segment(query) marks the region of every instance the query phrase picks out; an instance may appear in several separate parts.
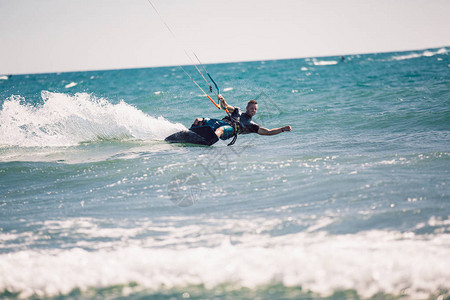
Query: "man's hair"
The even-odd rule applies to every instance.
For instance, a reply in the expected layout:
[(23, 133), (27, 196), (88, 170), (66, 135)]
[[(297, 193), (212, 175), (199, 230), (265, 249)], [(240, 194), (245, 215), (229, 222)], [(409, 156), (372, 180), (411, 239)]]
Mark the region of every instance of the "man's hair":
[(250, 100), (247, 105), (248, 106), (251, 104), (258, 104), (256, 100)]

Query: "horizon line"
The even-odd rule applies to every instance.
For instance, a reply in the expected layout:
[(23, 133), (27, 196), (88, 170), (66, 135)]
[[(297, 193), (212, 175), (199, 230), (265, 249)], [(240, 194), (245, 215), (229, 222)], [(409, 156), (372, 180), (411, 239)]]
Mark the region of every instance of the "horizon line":
[[(207, 62), (202, 65), (217, 65), (224, 64), (243, 63), (263, 61), (271, 61), (292, 60), (314, 58), (324, 58), (346, 56), (364, 55), (383, 54), (395, 53), (402, 52), (423, 51), (435, 49), (449, 48), (450, 45), (443, 45), (445, 46), (430, 47), (417, 49), (399, 50), (394, 50), (375, 52), (347, 53), (329, 55), (309, 56), (300, 57), (284, 58), (269, 58), (265, 59), (245, 60), (228, 61), (216, 62)], [(146, 66), (136, 66), (113, 68), (97, 69), (71, 70), (55, 71), (51, 71), (23, 73), (12, 73), (0, 74), (0, 76), (20, 76), (35, 75), (56, 74), (71, 73), (94, 72), (110, 71), (129, 70), (145, 69), (158, 68), (167, 68), (185, 66), (195, 66), (191, 63), (187, 63), (185, 64), (174, 64)]]

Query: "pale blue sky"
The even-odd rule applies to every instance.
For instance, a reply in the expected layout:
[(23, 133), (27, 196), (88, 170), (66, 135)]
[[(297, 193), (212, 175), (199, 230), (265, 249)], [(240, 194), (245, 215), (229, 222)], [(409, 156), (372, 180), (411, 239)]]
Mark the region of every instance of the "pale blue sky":
[(144, 67), (185, 64), (190, 62), (182, 49), (195, 51), (203, 63), (276, 59), (421, 49), (450, 46), (450, 0), (440, 0), (263, 0), (151, 0), (178, 38), (176, 42), (146, 0), (65, 0), (0, 0), (0, 74), (11, 74)]

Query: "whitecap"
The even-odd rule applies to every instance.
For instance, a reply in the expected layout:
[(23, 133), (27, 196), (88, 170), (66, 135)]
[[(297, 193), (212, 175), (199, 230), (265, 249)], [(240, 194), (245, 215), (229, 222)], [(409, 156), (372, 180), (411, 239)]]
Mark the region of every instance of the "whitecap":
[(313, 60), (313, 64), (316, 66), (323, 66), (334, 65), (338, 64), (338, 61), (321, 61)]
[(70, 83), (66, 85), (65, 84), (65, 88), (70, 88), (75, 86), (78, 84), (76, 82), (72, 82)]
[(390, 59), (394, 60), (398, 60), (396, 61), (412, 59), (423, 57), (431, 57), (436, 55), (440, 55), (447, 54), (448, 52), (446, 48), (441, 48), (440, 50), (434, 51), (426, 50), (422, 52), (415, 52), (404, 55), (400, 55), (394, 56)]

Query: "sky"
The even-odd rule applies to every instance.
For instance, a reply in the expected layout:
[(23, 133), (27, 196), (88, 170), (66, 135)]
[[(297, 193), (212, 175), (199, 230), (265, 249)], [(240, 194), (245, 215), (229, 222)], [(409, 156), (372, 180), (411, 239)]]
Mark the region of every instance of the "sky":
[[(204, 64), (211, 63), (313, 57), (425, 49), (450, 46), (450, 0), (209, 0), (150, 0), (158, 10), (163, 22), (147, 0), (0, 0), (0, 74), (21, 74), (168, 66), (192, 63), (185, 51), (191, 56), (193, 50)], [(169, 26), (173, 34), (166, 28), (164, 22)]]

